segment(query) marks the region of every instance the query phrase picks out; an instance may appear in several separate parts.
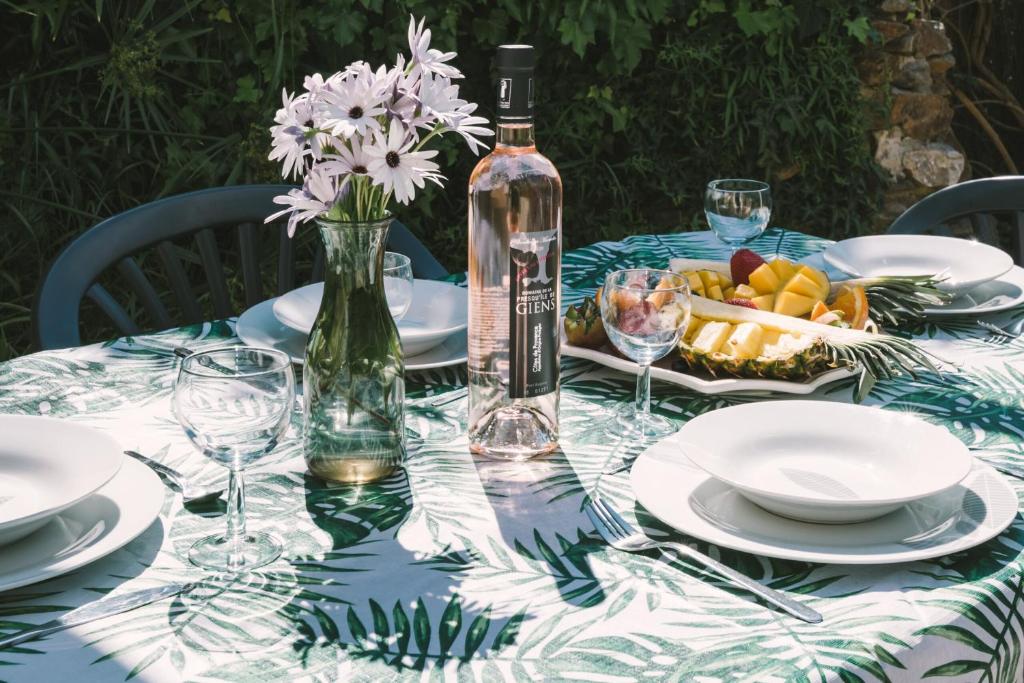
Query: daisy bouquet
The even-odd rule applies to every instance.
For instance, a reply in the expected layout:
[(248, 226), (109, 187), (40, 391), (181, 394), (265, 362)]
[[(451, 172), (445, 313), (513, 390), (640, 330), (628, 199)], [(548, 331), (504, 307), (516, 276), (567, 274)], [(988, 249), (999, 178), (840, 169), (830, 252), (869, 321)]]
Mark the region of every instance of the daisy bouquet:
[(282, 177), (302, 179), (302, 186), (273, 199), (286, 208), (267, 217), (266, 223), (288, 214), (288, 235), (293, 235), (298, 224), (317, 217), (340, 221), (373, 221), (386, 217), (392, 200), (407, 205), (427, 180), (443, 187), (444, 177), (433, 160), (438, 151), (424, 148), (429, 141), (449, 133), (459, 134), (475, 154), (484, 146), (479, 137), (493, 135), (485, 118), (473, 115), (478, 105), (459, 98), (459, 86), (453, 82), (463, 76), (450, 62), (457, 54), (430, 48), (431, 31), (411, 16), (407, 34), (411, 56), (397, 55), (395, 66), (374, 68), (360, 60), (325, 79), (320, 73), (305, 78), (302, 94), (282, 93), (282, 106), (275, 115), (275, 125), (270, 128), (274, 146), (268, 158), (282, 162)]

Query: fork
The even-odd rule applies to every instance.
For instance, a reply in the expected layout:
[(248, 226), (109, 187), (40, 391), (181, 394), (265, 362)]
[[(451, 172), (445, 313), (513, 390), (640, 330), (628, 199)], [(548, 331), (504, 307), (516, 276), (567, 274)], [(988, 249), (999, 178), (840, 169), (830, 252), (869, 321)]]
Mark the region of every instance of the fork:
[(602, 500), (595, 497), (587, 507), (586, 512), (598, 533), (608, 544), (617, 549), (628, 552), (637, 552), (654, 549), (659, 549), (664, 556), (666, 550), (672, 550), (678, 555), (695, 561), (795, 617), (809, 623), (820, 623), (823, 618), (819, 613), (777, 591), (759, 583), (704, 554), (682, 543), (656, 541), (645, 535), (642, 531), (635, 529), (610, 506)]
[(992, 323), (977, 319), (976, 324), (986, 330), (1000, 336), (1012, 339), (1018, 338), (1020, 334), (1020, 329), (1015, 333), (1007, 330)]
[(223, 493), (223, 488), (204, 487), (189, 483), (188, 479), (176, 470), (132, 450), (125, 450), (125, 454), (146, 465), (168, 482), (182, 494), (183, 503), (190, 504), (217, 498)]

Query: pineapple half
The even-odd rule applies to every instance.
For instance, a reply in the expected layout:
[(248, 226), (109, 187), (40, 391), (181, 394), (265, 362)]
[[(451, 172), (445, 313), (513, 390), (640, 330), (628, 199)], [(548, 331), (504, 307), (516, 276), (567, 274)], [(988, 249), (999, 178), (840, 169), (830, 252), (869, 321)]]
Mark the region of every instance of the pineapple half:
[(691, 318), (679, 346), (680, 357), (691, 368), (702, 369), (714, 375), (724, 374), (747, 378), (803, 380), (833, 368), (847, 367), (860, 369), (855, 397), (858, 402), (867, 396), (877, 379), (884, 379), (925, 369), (938, 371), (930, 356), (910, 341), (893, 336), (830, 326), (775, 313), (693, 297)]

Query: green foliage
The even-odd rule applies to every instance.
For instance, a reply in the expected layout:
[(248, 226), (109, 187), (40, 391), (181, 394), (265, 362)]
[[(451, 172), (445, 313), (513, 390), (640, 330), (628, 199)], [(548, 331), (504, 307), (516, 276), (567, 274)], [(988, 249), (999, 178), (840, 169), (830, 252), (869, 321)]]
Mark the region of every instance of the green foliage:
[[(97, 220), (164, 195), (222, 184), (277, 181), (279, 169), (267, 160), (270, 124), (283, 88), (298, 90), (306, 73), (334, 71), (359, 58), (385, 63), (404, 47), (408, 13), (426, 16), (437, 46), (460, 51), (464, 98), (480, 102), (485, 116), (494, 111), (490, 61), (497, 43), (530, 42), (539, 47), (538, 141), (560, 169), (565, 185), (564, 233), (569, 247), (640, 233), (703, 228), (701, 197), (704, 183), (715, 176), (750, 176), (770, 179), (776, 197), (775, 223), (833, 238), (856, 233), (869, 223), (880, 196), (853, 59), (870, 29), (861, 3), (842, 0), (457, 0), (441, 3), (418, 0), (277, 0), (187, 0), (181, 3), (14, 0), (4, 3), (0, 53), (0, 358), (29, 350), (27, 321), (33, 292), (57, 250)], [(453, 270), (465, 266), (465, 187), (475, 159), (451, 139), (438, 156), (449, 178), (448, 189), (430, 188), (401, 216)], [(86, 339), (110, 334), (97, 317), (84, 317)]]

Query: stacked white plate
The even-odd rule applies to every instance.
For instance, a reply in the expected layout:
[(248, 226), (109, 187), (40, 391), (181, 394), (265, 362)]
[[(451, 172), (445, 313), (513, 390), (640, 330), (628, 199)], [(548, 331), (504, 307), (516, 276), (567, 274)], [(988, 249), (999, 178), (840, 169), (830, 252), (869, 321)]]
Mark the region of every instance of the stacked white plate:
[[(468, 291), (449, 283), (418, 279), (414, 281), (412, 301), (407, 312), (398, 325), (407, 370), (420, 370), (464, 363), (467, 357), (466, 334), (468, 307)], [(320, 307), (324, 283), (315, 283), (261, 303), (242, 313), (236, 325), (236, 334), (247, 344), (273, 348), (286, 352), (296, 364), (303, 362), (306, 341)]]
[(158, 516), (166, 491), (155, 474), (144, 466), (124, 457), (116, 440), (84, 425), (46, 417), (0, 415), (0, 434), (4, 434), (0, 454), (0, 592), (66, 573), (113, 552), (142, 533)]
[(1011, 486), (993, 469), (973, 459), (961, 442), (946, 431), (908, 414), (824, 401), (776, 401), (730, 407), (694, 418), (677, 434), (651, 447), (636, 460), (631, 474), (636, 500), (661, 520), (687, 534), (722, 546), (770, 557), (828, 563), (893, 563), (937, 557), (971, 547), (995, 536), (1012, 522), (1017, 512), (1017, 498)]
[(820, 257), (825, 264), (847, 277), (864, 277), (929, 275), (945, 278), (937, 287), (955, 295), (954, 299), (944, 306), (926, 310), (927, 315), (975, 315), (1006, 310), (1024, 302), (1024, 270), (1014, 265), (1012, 257), (1001, 249), (971, 240), (929, 235), (876, 235), (843, 240), (827, 248)]

